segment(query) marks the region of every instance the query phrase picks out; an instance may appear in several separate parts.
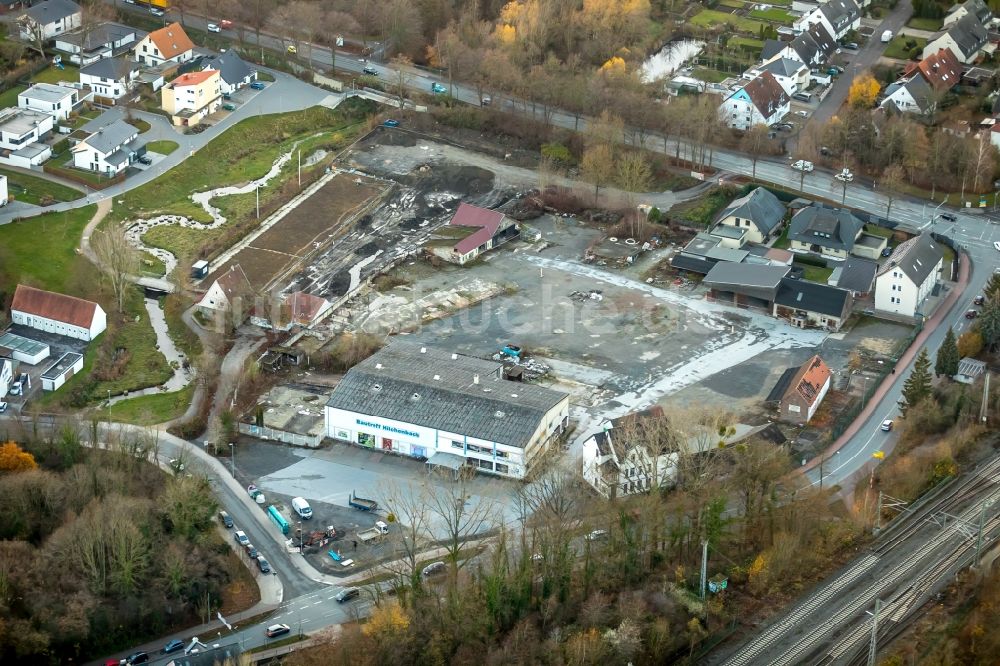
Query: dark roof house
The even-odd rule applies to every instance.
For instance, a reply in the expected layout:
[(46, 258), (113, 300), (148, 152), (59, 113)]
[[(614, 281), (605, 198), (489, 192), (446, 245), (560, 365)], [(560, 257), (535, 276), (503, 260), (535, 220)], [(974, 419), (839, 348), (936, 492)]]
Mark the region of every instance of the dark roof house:
[(861, 11), (858, 5), (852, 0), (830, 0), (820, 5), (820, 10), (826, 19), (834, 28), (837, 34), (841, 34), (850, 28), (851, 24), (860, 19)]
[(835, 286), (858, 295), (871, 293), (878, 266), (877, 262), (867, 259), (852, 256), (847, 258), (840, 268), (841, 274)]
[(782, 107), (787, 105), (790, 100), (785, 90), (770, 72), (766, 71), (745, 85), (744, 89), (752, 102), (764, 118), (770, 118)]
[(827, 248), (849, 252), (854, 247), (855, 241), (864, 228), (863, 222), (846, 210), (829, 208), (818, 205), (812, 205), (802, 209), (792, 217), (788, 236), (790, 240), (811, 245), (815, 244)]
[(34, 5), (26, 10), (26, 15), (42, 26), (48, 25), (62, 20), (81, 12), (80, 6), (71, 0), (45, 0), (45, 1)]
[(98, 60), (80, 69), (80, 74), (111, 80), (120, 80), (126, 77), (132, 72), (140, 68), (140, 64), (132, 60), (122, 57), (118, 58), (106, 58)]
[(253, 76), (255, 69), (246, 63), (233, 48), (220, 54), (206, 59), (202, 63), (202, 69), (213, 69), (219, 71), (221, 80), (231, 86), (237, 85)]
[(850, 292), (842, 289), (803, 280), (791, 278), (782, 278), (774, 301), (776, 306), (815, 313), (844, 320), (849, 313), (852, 301)]
[(752, 221), (763, 236), (767, 236), (780, 226), (786, 211), (784, 204), (771, 192), (764, 188), (758, 187), (742, 197), (734, 200), (717, 216), (716, 223), (731, 217), (736, 217)]
[(888, 271), (898, 267), (915, 285), (922, 285), (927, 278), (938, 267), (944, 256), (942, 249), (926, 231), (919, 236), (912, 238), (897, 246), (889, 258), (878, 271), (878, 275), (882, 275)]

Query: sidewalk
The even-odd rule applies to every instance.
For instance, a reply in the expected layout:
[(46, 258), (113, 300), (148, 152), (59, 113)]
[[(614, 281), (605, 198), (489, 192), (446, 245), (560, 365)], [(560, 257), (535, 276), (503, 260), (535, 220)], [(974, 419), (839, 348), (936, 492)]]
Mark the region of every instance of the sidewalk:
[(946, 299), (939, 306), (909, 347), (901, 356), (896, 365), (898, 372), (888, 375), (870, 397), (867, 405), (844, 433), (825, 450), (803, 466), (798, 468), (794, 473), (803, 474), (818, 466), (822, 460), (830, 458), (858, 433), (861, 427), (877, 410), (882, 408), (882, 401), (895, 383), (904, 381), (904, 369), (908, 367), (923, 346), (950, 312), (967, 287), (970, 277), (970, 264), (968, 256), (960, 255), (958, 280)]

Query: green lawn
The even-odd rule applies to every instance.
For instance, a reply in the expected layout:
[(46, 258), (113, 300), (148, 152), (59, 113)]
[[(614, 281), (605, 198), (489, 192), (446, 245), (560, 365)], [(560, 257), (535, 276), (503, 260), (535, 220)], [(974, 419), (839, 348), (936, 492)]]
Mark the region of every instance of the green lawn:
[(0, 174), (7, 176), (9, 192), (16, 200), (36, 205), (42, 205), (42, 199), (52, 202), (73, 201), (82, 197), (83, 193), (75, 189), (38, 177), (6, 169), (0, 167)]
[(136, 118), (131, 119), (133, 120), (126, 121), (138, 129), (140, 134), (147, 132), (151, 129), (150, 123), (144, 120)]
[(865, 232), (869, 234), (886, 238), (891, 238), (893, 235), (893, 231), (887, 228), (871, 224), (865, 225)]
[(113, 421), (145, 426), (163, 423), (174, 419), (184, 414), (192, 399), (194, 391), (193, 386), (189, 386), (179, 391), (142, 396), (119, 402), (111, 406), (110, 413)]
[(84, 228), (96, 211), (95, 204), (65, 212), (50, 213), (0, 226), (0, 290), (12, 295), (17, 282), (26, 282), (39, 288), (93, 298), (93, 292), (87, 291), (81, 292), (81, 287), (94, 287), (96, 282), (94, 271), (87, 260), (76, 252)]
[(742, 9), (746, 4), (745, 0), (721, 0), (717, 5), (737, 9)]
[(790, 26), (794, 19), (787, 11), (777, 8), (772, 8), (765, 10), (751, 10), (750, 17), (762, 19), (767, 21), (781, 23)]
[(709, 69), (702, 67), (696, 67), (691, 74), (692, 77), (702, 81), (713, 83), (719, 83), (732, 76), (732, 74), (728, 74), (717, 70)]
[(799, 267), (803, 269), (803, 278), (809, 281), (825, 284), (832, 273), (833, 269), (826, 267), (821, 267), (804, 264), (795, 264)]
[[(893, 39), (883, 53), (885, 57), (905, 60), (910, 58), (910, 52), (915, 48), (922, 51), (927, 42), (925, 38), (909, 36), (902, 33)], [(907, 46), (909, 42), (913, 46)]]
[(81, 113), (72, 121), (71, 126), (74, 129), (79, 129), (92, 120), (101, 115), (101, 111), (94, 109), (93, 110), (85, 111)]
[(750, 33), (755, 35), (759, 34), (764, 24), (760, 22), (731, 14), (726, 12), (704, 9), (690, 19), (690, 23), (697, 26), (706, 28), (721, 25), (728, 25), (733, 28), (742, 32)]
[(915, 17), (910, 19), (910, 21), (905, 25), (914, 29), (935, 32), (940, 30), (942, 25), (943, 20), (939, 18), (919, 18)]
[(788, 237), (790, 227), (786, 225), (782, 233), (777, 240), (773, 243), (772, 247), (779, 249), (788, 249), (790, 246), (790, 241)]
[(76, 168), (71, 164), (73, 156), (71, 150), (66, 150), (65, 152), (52, 158), (45, 166), (46, 170), (59, 175), (66, 175), (84, 180), (85, 182), (98, 187), (107, 182), (108, 178), (92, 171)]
[(759, 51), (763, 49), (764, 42), (758, 39), (743, 37), (734, 37), (728, 40), (727, 45), (732, 48), (739, 48), (751, 51)]
[(158, 140), (156, 141), (151, 141), (146, 144), (146, 147), (148, 151), (164, 155), (168, 155), (175, 151), (180, 146), (177, 142), (166, 140)]
[(79, 70), (76, 66), (66, 65), (64, 69), (60, 69), (54, 66), (50, 66), (37, 74), (31, 78), (32, 82), (38, 83), (45, 82), (43, 83), (57, 84), (61, 81), (75, 82), (79, 82)]
[(26, 89), (26, 86), (20, 85), (16, 85), (0, 93), (0, 108), (16, 107), (18, 94)]

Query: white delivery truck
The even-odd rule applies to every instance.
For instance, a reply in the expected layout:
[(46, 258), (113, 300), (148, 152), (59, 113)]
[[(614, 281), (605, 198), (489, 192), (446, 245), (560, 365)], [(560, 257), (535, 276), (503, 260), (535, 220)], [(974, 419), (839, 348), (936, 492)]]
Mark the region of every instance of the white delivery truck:
[(892, 40), (893, 36), (893, 32), (890, 30), (886, 30), (882, 33), (881, 40), (882, 43), (888, 43)]
[(297, 497), (292, 499), (292, 506), (296, 513), (303, 519), (308, 519), (312, 517), (312, 510), (307, 501), (301, 497)]

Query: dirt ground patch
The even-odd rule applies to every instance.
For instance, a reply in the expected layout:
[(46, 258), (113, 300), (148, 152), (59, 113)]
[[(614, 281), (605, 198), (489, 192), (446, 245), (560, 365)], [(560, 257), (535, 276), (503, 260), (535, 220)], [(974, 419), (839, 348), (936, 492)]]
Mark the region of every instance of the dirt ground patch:
[(230, 266), (240, 264), (255, 290), (262, 290), (271, 285), (275, 279), (296, 268), (305, 257), (349, 231), (349, 222), (359, 208), (383, 191), (383, 186), (377, 181), (352, 174), (341, 173), (335, 176), (322, 187), (291, 210), (280, 220), (219, 267), (215, 274), (220, 275), (228, 271)]

